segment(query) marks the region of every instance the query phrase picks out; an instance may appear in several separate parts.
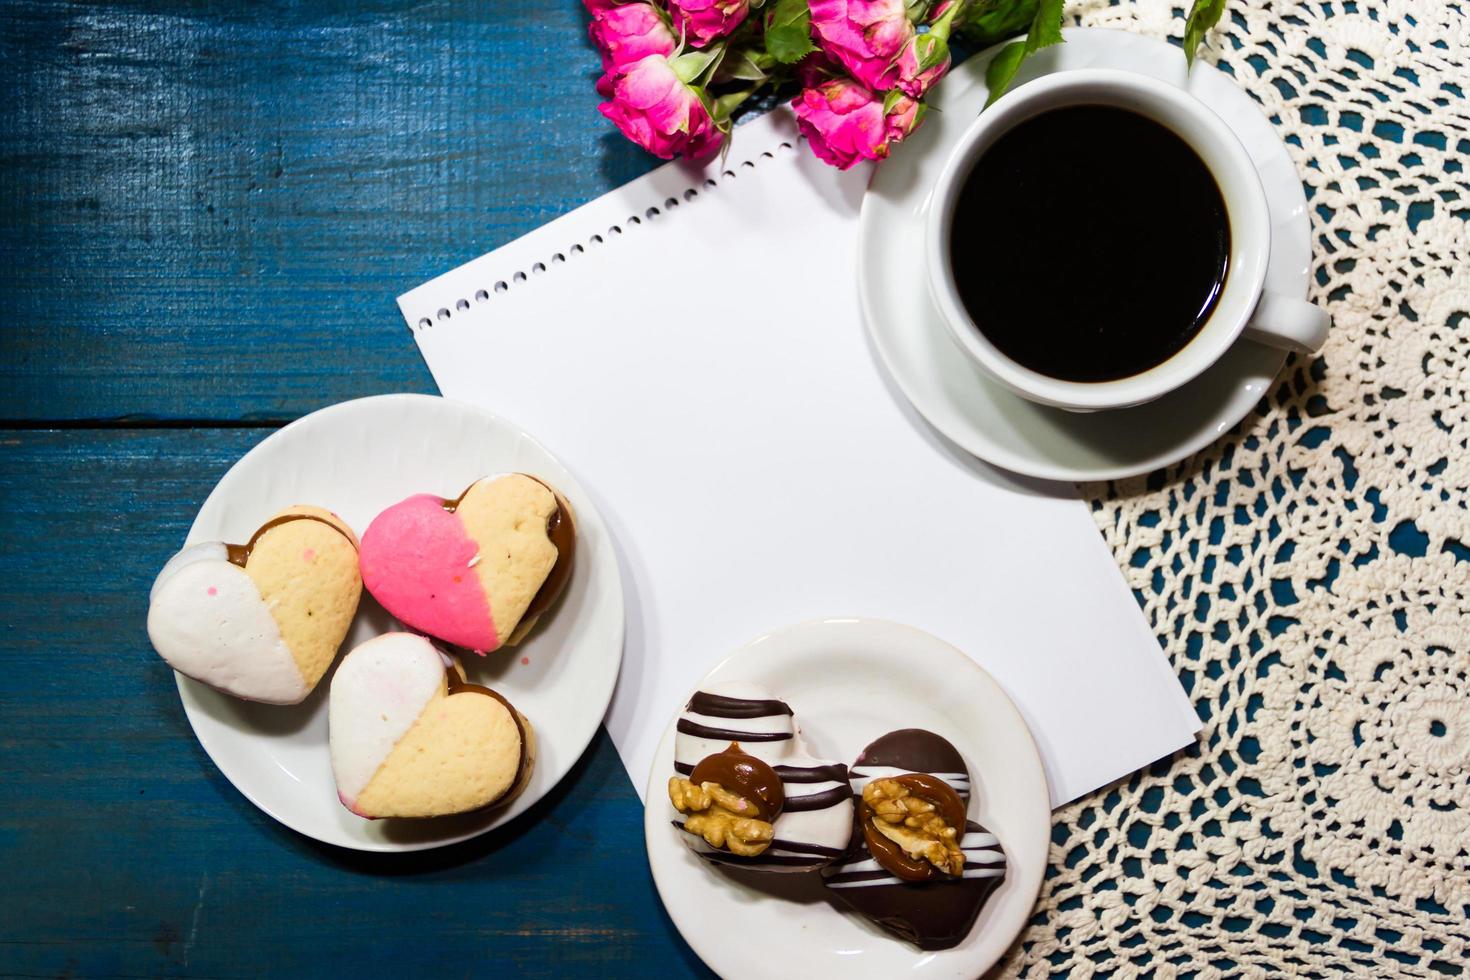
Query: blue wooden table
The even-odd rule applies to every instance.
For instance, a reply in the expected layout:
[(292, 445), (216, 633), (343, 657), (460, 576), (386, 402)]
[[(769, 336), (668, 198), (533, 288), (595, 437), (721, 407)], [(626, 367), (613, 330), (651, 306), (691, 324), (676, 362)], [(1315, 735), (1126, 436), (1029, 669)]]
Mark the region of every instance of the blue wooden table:
[(334, 401), (389, 391), (434, 389), (392, 300), (399, 293), (644, 172), (652, 163), (600, 119), (591, 85), (597, 65), (578, 0), (235, 4), (208, 2), (71, 4), (10, 0), (0, 15), (0, 513), (0, 975), (237, 975), (354, 973), (684, 975), (706, 973), (673, 929), (653, 890), (642, 843), (641, 807), (610, 741), (602, 735), (554, 794), (500, 833), (426, 855), (366, 855), (319, 845), (275, 824), (234, 791), (193, 740), (168, 671), (149, 648), (144, 629), (147, 587), (215, 482), (241, 454), (282, 424)]

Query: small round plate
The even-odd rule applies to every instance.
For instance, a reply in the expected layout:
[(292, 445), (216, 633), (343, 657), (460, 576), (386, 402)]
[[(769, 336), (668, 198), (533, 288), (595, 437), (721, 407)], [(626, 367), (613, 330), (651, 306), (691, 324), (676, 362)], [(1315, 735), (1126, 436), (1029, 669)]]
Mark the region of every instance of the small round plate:
[(869, 742), (889, 731), (913, 726), (934, 731), (951, 741), (966, 759), (974, 787), (969, 814), (997, 835), (1007, 855), (1008, 877), (988, 901), (968, 939), (953, 949), (926, 953), (894, 937), (829, 898), (818, 874), (774, 874), (718, 869), (696, 857), (672, 824), (666, 785), (672, 769), (676, 711), (655, 754), (646, 794), (645, 835), (651, 868), (661, 899), (684, 938), (713, 970), (726, 977), (976, 977), (998, 961), (1022, 929), (1035, 903), (1049, 856), (1050, 809), (1043, 765), (1028, 729), (1014, 705), (995, 680), (964, 653), (923, 631), (889, 622), (863, 619), (832, 619), (798, 625), (761, 637), (727, 657), (701, 682), (742, 681), (761, 683), (789, 705), (814, 756), (850, 763)]
[[(922, 231), (929, 193), (955, 142), (981, 110), (989, 93), (983, 78), (993, 49), (956, 66), (929, 97), (937, 111), (875, 172), (861, 210), (858, 281), (865, 322), (881, 359), (905, 396), (935, 428), (972, 454), (1011, 471), (1039, 478), (1075, 481), (1112, 479), (1149, 472), (1179, 460), (1209, 444), (1240, 421), (1263, 396), (1285, 359), (1282, 351), (1241, 340), (1201, 378), (1152, 403), (1130, 409), (1083, 414), (1037, 405), (1010, 392), (971, 364), (944, 329), (922, 282)], [(1135, 71), (1179, 84), (1216, 112), (1234, 131), (1259, 169), (1274, 227), (1265, 288), (1287, 296), (1304, 297), (1310, 284), (1310, 225), (1302, 186), (1283, 142), (1249, 96), (1221, 71), (1198, 61), (1186, 78), (1183, 52), (1165, 42), (1113, 29), (1068, 29), (1065, 43), (1046, 48), (1024, 62), (1016, 86), (1051, 72), (1100, 67)], [(1066, 288), (1067, 269), (1057, 269), (1057, 288)]]
[[(256, 806), (291, 829), (326, 843), (367, 851), (407, 851), (443, 846), (481, 834), (508, 821), (537, 802), (570, 770), (594, 735), (611, 698), (622, 655), (624, 620), (622, 585), (609, 535), (590, 498), (557, 459), (519, 428), (481, 409), (436, 397), (399, 393), (346, 402), (309, 414), (259, 443), (230, 469), (203, 504), (187, 540), (243, 541), (276, 510), (294, 503), (313, 503), (335, 511), (360, 535), (382, 509), (416, 492), (429, 492), (452, 498), (481, 476), (518, 470), (542, 477), (565, 495), (577, 517), (578, 545), (572, 577), (565, 594), (524, 642), (482, 658), (464, 658), (470, 680), (499, 689), (533, 724), (539, 745), (530, 786), (507, 807), (482, 812), (427, 820), (367, 820), (350, 813), (338, 800), (330, 764), (327, 730), (328, 675), (301, 706), (271, 706), (237, 700), (183, 676), (176, 678), (184, 709), (200, 743), (224, 775)], [(396, 625), (365, 591), (344, 651)]]

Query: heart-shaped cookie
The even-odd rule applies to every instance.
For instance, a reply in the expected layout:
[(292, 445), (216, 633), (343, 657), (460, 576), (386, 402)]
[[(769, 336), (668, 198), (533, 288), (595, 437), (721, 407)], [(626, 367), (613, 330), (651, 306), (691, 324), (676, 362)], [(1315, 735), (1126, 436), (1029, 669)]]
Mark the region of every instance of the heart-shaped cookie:
[(673, 774), (669, 783), (673, 824), (687, 832), (680, 835), (697, 854), (712, 862), (775, 872), (804, 872), (825, 866), (847, 851), (853, 827), (853, 806), (846, 765), (810, 756), (789, 706), (760, 686), (746, 683), (713, 684), (694, 694), (677, 719)]
[(847, 905), (890, 932), (926, 950), (948, 949), (959, 944), (968, 936), (986, 900), (1004, 879), (1007, 864), (998, 839), (966, 815), (971, 791), (970, 775), (961, 754), (942, 736), (920, 729), (903, 729), (886, 734), (869, 745), (851, 767), (851, 785), (856, 804), (857, 824), (851, 854), (822, 871), (825, 885)]
[(363, 583), (384, 608), (405, 625), (450, 644), (483, 653), (518, 642), (562, 592), (570, 576), (575, 542), (574, 518), (567, 502), (542, 482), (521, 473), (477, 480), (455, 501), (420, 493), (383, 510), (364, 533), (361, 552)]
[(528, 784), (534, 763), (535, 744), (532, 726), (503, 696), (487, 688), (465, 682), (462, 669), (424, 637), (407, 633), (388, 633), (358, 645), (345, 657), (333, 676), (329, 700), (329, 736), (332, 765), (339, 797), (347, 808), (364, 817), (430, 817), (466, 812), (508, 802)]
[(348, 526), (327, 510), (303, 505), (284, 509), (261, 526), (244, 546), (211, 541), (187, 547), (172, 557), (157, 576), (151, 590), (147, 627), (154, 648), (173, 669), (229, 694), (249, 700), (280, 704), (297, 704), (311, 693), (334, 659), (355, 614), (362, 586), (358, 568), (358, 541)]

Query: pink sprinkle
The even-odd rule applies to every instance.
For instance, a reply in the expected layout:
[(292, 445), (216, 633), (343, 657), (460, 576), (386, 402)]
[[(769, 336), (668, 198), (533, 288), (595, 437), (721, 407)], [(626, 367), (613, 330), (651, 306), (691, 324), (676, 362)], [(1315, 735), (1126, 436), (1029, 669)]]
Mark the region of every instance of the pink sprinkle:
[(217, 595), (217, 588), (213, 586), (209, 586), (206, 593), (210, 596), (214, 596)]
[(520, 661), (522, 665), (529, 665), (529, 657), (522, 657)]
[(310, 548), (306, 548), (302, 554), (302, 560), (309, 563), (313, 561), (316, 555), (315, 551)]

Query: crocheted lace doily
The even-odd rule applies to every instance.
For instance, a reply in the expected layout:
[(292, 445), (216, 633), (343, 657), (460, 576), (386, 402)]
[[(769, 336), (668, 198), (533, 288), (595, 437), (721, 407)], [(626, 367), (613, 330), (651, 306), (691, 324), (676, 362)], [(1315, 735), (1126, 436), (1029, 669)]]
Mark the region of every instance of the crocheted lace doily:
[[(1331, 309), (1334, 332), (1320, 357), (1290, 359), (1275, 389), (1236, 430), (1194, 458), (1150, 478), (1084, 487), (1097, 520), (1206, 726), (1196, 747), (1057, 812), (1049, 871), (1037, 913), (1005, 964), (1013, 974), (1089, 976), (1365, 975), (1438, 977), (1470, 971), (1470, 456), (1470, 32), (1470, 4), (1448, 0), (1227, 0), (1226, 15), (1204, 52), (1258, 101), (1287, 141), (1308, 192), (1315, 256), (1313, 299)], [(1180, 39), (1186, 2), (1090, 0), (1072, 12), (1080, 23)]]

